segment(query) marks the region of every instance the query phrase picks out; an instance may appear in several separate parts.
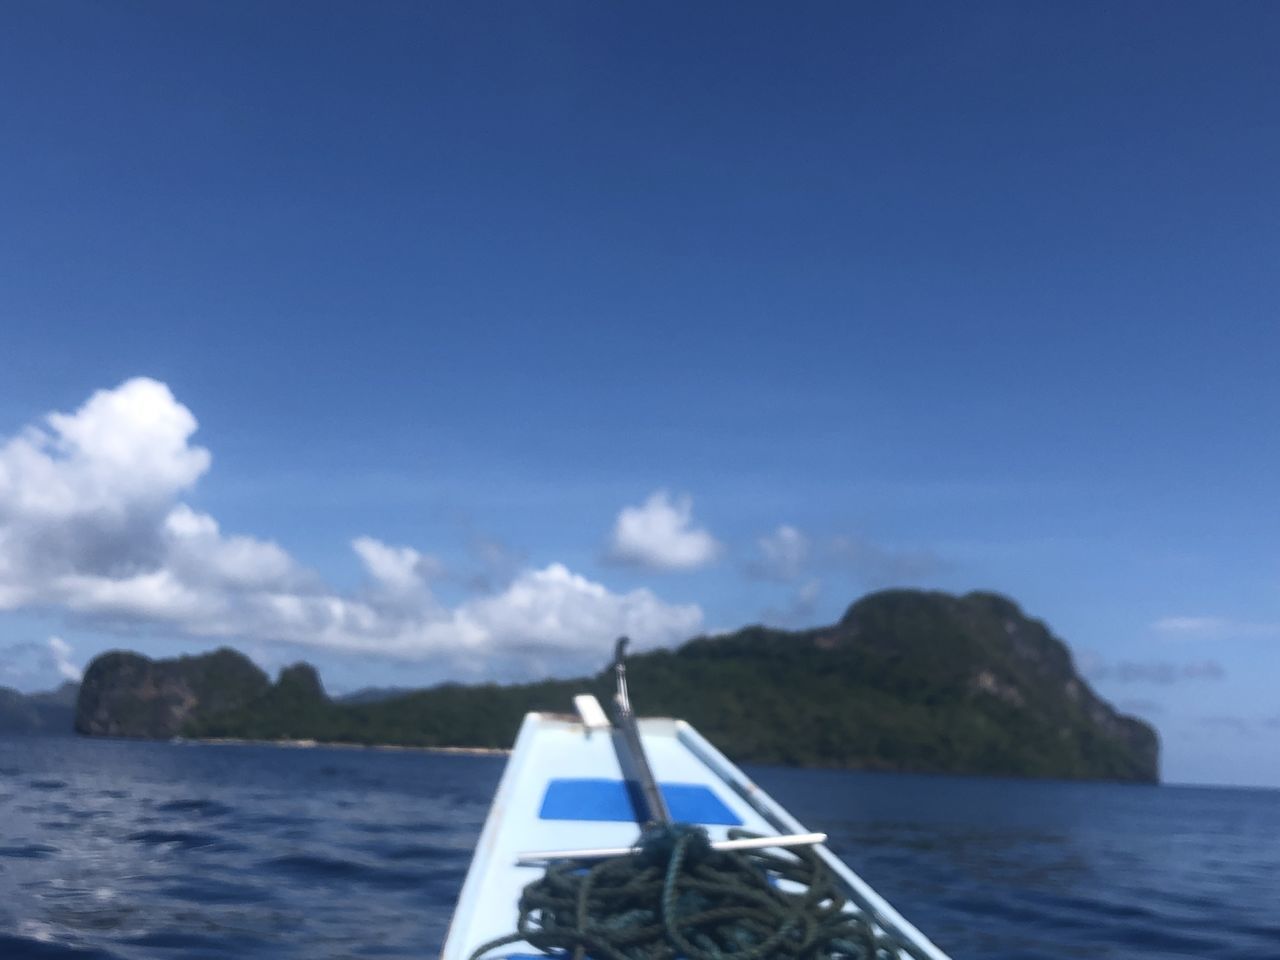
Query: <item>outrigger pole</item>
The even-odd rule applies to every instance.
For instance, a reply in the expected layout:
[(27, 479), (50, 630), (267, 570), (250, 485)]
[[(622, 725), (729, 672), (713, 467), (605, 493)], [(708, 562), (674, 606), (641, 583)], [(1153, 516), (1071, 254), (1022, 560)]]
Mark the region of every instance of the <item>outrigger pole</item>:
[(613, 699), (615, 728), (613, 735), (614, 748), (639, 821), (643, 826), (671, 824), (672, 818), (645, 754), (636, 719), (630, 704), (626, 679), (625, 649), (630, 641), (625, 636), (618, 639), (615, 649), (614, 667), (617, 683), (617, 691)]

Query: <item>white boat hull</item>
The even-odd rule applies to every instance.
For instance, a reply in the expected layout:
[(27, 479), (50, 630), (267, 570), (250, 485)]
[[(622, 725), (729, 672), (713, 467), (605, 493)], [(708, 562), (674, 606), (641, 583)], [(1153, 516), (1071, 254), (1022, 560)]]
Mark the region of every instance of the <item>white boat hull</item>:
[[(587, 726), (572, 717), (532, 713), (526, 716), (496, 794), (464, 884), (442, 954), (442, 960), (467, 960), (478, 946), (513, 932), (521, 889), (542, 875), (543, 866), (522, 862), (522, 855), (535, 851), (631, 847), (639, 832), (613, 742), (616, 731)], [(704, 825), (713, 840), (722, 840), (733, 826), (764, 835), (801, 834), (808, 831), (684, 721), (654, 718), (638, 722), (645, 753), (675, 819)], [(822, 845), (816, 850), (842, 881), (850, 900), (868, 914), (890, 950), (921, 960), (947, 960), (947, 956), (902, 917), (864, 881)], [(524, 943), (487, 953), (487, 958), (541, 956), (541, 952)]]

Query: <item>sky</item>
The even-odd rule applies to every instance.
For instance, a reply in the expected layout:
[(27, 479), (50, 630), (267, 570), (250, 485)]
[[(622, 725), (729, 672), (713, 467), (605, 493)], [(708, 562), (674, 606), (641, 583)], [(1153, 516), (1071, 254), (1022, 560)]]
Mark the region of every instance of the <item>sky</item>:
[(1048, 624), (1101, 695), (1159, 728), (1167, 781), (1280, 787), (1280, 516), (1276, 508), (1280, 270), (1280, 7), (1269, 3), (745, 4), (75, 3), (7, 3), (0, 18), (0, 686), (48, 689), (110, 647), (168, 656), (232, 643), (271, 671), (302, 658), (318, 665), (329, 690), (574, 673), (603, 665), (619, 632), (650, 648), (754, 622), (803, 627), (833, 622), (858, 596), (887, 587), (999, 591)]

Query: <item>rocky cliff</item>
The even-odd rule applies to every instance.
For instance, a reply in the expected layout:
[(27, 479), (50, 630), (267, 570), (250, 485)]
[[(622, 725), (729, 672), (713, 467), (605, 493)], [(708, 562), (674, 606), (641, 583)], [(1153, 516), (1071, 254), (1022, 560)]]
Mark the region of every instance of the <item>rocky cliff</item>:
[(125, 737), (168, 738), (181, 734), (187, 726), (208, 717), (233, 711), (261, 697), (271, 686), (266, 674), (242, 654), (226, 647), (210, 653), (167, 660), (153, 660), (132, 652), (114, 651), (96, 657), (85, 671), (76, 707), (75, 731), (86, 734)]

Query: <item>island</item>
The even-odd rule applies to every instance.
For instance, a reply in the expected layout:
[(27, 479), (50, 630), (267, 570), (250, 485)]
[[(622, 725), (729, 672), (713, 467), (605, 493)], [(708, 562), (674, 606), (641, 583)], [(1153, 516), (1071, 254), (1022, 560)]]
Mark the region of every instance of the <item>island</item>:
[(78, 684), (73, 681), (67, 681), (54, 690), (36, 693), (24, 693), (8, 687), (0, 687), (0, 734), (34, 734), (65, 735), (71, 731), (78, 698)]
[[(1116, 711), (1081, 678), (1063, 641), (1005, 597), (981, 591), (958, 596), (933, 591), (892, 590), (870, 594), (853, 604), (835, 625), (792, 631), (760, 626), (690, 640), (679, 647), (637, 654), (627, 662), (633, 696), (643, 714), (683, 716), (737, 762), (891, 771), (1158, 782), (1160, 743), (1151, 725)], [(612, 673), (514, 684), (450, 684), (345, 702), (328, 697), (314, 668), (305, 663), (286, 668), (274, 682), (245, 656), (225, 647), (207, 655), (155, 661), (132, 653), (110, 652), (95, 659), (85, 672), (76, 709), (75, 729), (86, 735), (293, 740), (372, 745), (509, 748), (523, 714), (531, 710), (567, 712), (574, 694), (586, 691), (605, 699), (612, 693)]]

